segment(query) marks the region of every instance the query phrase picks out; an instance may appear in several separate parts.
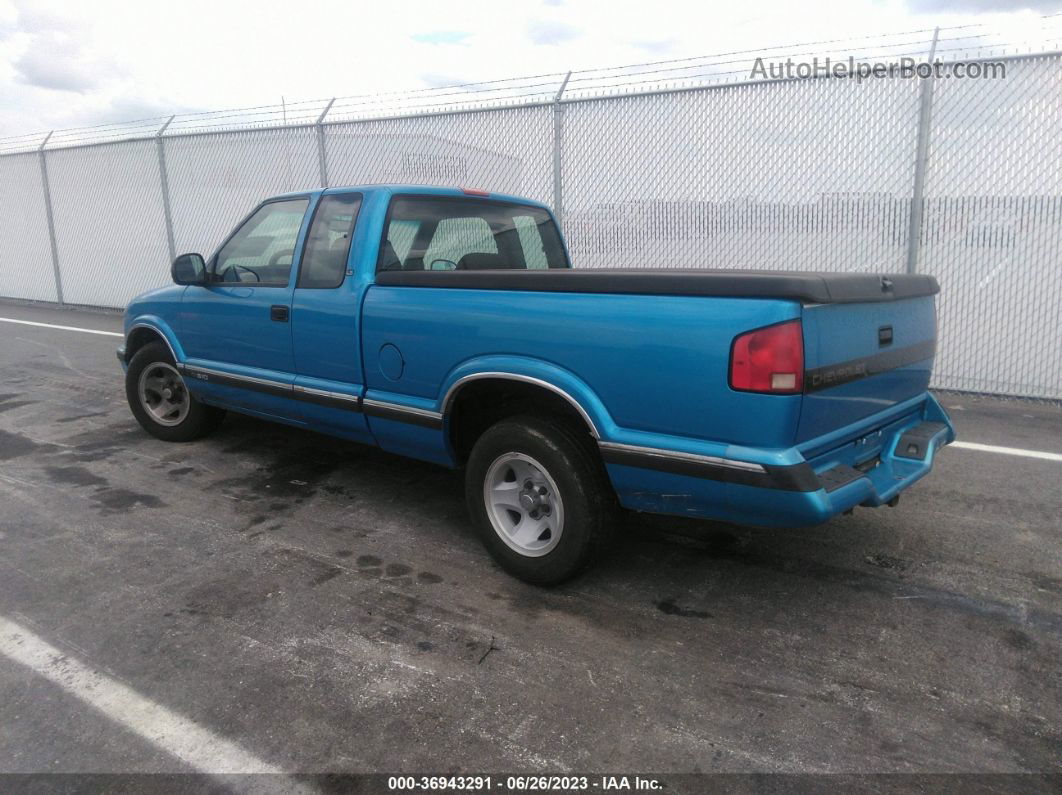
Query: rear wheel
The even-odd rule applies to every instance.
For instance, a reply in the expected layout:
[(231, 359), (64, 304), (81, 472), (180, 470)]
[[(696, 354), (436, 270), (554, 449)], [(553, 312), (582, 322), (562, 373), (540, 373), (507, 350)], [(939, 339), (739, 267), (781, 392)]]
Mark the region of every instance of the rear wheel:
[(520, 579), (537, 584), (556, 584), (577, 574), (608, 546), (615, 521), (614, 500), (601, 462), (588, 437), (565, 424), (533, 416), (521, 416), (500, 421), (484, 432), (472, 449), (466, 472), (466, 497), (472, 518), (485, 546), (504, 569)]
[(223, 410), (203, 404), (189, 392), (167, 348), (162, 343), (150, 343), (139, 349), (130, 361), (126, 374), (126, 395), (132, 412), (142, 427), (152, 435), (165, 441), (180, 442), (191, 441), (206, 435), (218, 427), (225, 414)]

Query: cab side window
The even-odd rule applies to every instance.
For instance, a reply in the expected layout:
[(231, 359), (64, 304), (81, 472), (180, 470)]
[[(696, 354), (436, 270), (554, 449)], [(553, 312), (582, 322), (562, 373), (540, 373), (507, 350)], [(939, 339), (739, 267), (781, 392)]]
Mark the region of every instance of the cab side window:
[(288, 284), (297, 238), (308, 204), (307, 198), (270, 202), (261, 206), (230, 238), (217, 253), (212, 268), (214, 281), (246, 283), (255, 286), (283, 287)]
[(328, 289), (340, 286), (344, 280), (353, 233), (362, 199), (360, 194), (327, 195), (319, 202), (312, 221), (302, 259), (297, 286), (301, 288)]
[(376, 270), (425, 270), (446, 271), (469, 270), (570, 268), (556, 224), (548, 212), (542, 208), (497, 200), (450, 197), (415, 197), (397, 196), (390, 205), (387, 233), (382, 243)]

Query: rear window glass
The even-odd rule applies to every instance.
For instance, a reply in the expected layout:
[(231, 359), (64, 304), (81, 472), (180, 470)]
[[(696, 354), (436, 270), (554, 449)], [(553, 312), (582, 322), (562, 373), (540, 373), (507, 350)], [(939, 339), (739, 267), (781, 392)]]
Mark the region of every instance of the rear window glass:
[(541, 208), (493, 201), (426, 197), (399, 197), (392, 201), (386, 233), (381, 249), (378, 270), (477, 270), (564, 268), (570, 267), (558, 232), (550, 214)]

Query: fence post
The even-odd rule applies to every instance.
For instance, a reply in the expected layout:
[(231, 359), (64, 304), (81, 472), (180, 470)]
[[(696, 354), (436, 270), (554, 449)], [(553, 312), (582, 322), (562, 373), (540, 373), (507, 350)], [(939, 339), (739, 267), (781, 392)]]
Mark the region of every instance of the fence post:
[(553, 153), (553, 173), (554, 213), (559, 227), (562, 222), (563, 209), (562, 160), (562, 151), (564, 131), (564, 108), (561, 103), (561, 99), (572, 73), (570, 70), (566, 75), (553, 101), (553, 118), (554, 126)]
[(175, 240), (172, 216), (172, 210), (169, 187), (163, 135), (176, 116), (172, 115), (156, 133), (156, 142), (164, 218), (169, 254), (171, 262), (176, 258)]
[(319, 177), (322, 188), (328, 188), (328, 174), (324, 132), (323, 127), (324, 121), (327, 115), (330, 111), (335, 101), (334, 96), (328, 103), (317, 119), (315, 126), (317, 137), (317, 142), (319, 166)]
[[(914, 179), (910, 212), (906, 269), (907, 273), (915, 273), (918, 259), (924, 201), (924, 183), (928, 154), (933, 85), (934, 76), (921, 79), (919, 102), (918, 128), (915, 158)], [(937, 46), (940, 28), (936, 27), (934, 31), (928, 54), (928, 62), (932, 65)]]
[(45, 147), (54, 133), (50, 131), (38, 148), (38, 152), (46, 214), (52, 261), (57, 303), (64, 304), (61, 275), (58, 252), (50, 185), (48, 174)]

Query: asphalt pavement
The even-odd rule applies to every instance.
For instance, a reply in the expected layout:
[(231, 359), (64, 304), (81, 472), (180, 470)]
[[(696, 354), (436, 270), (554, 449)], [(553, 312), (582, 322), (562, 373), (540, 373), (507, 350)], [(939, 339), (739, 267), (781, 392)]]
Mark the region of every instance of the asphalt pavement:
[[(170, 742), (192, 726), (225, 744), (227, 759), (289, 773), (504, 772), (1062, 772), (1062, 462), (966, 449), (946, 449), (931, 476), (912, 488), (896, 508), (864, 509), (807, 531), (758, 530), (664, 517), (628, 515), (622, 544), (609, 559), (569, 585), (547, 590), (524, 585), (497, 569), (468, 527), (459, 474), (307, 432), (231, 415), (216, 435), (193, 444), (168, 445), (143, 433), (126, 407), (115, 336), (0, 321), (0, 625), (21, 627), (0, 638), (0, 772), (191, 772), (203, 766)], [(1062, 454), (1062, 410), (1058, 406), (944, 394), (961, 440)], [(108, 332), (121, 331), (119, 315), (0, 303), (0, 317)]]

